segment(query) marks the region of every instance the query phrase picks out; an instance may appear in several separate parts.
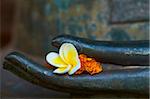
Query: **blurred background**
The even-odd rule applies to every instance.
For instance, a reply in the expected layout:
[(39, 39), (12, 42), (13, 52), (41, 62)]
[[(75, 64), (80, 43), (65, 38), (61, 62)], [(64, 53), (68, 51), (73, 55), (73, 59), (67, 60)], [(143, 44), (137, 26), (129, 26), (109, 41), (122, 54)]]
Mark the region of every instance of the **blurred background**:
[(22, 52), (30, 56), (35, 60), (42, 63), (45, 55), (48, 51), (56, 50), (52, 45), (51, 47), (51, 42), (52, 38), (58, 35), (65, 34), (97, 40), (130, 40), (149, 40), (149, 0), (0, 0), (0, 15), (1, 19), (0, 38), (1, 42), (0, 47), (1, 45), (0, 53), (1, 59), (0, 64), (1, 74), (1, 96), (5, 98), (10, 97), (45, 97), (45, 98), (49, 97), (54, 98), (59, 97), (70, 98), (70, 94), (68, 93), (57, 92), (52, 90), (48, 90), (32, 84), (18, 77), (13, 74), (2, 69), (2, 65), (3, 59), (6, 54), (11, 51), (17, 50)]

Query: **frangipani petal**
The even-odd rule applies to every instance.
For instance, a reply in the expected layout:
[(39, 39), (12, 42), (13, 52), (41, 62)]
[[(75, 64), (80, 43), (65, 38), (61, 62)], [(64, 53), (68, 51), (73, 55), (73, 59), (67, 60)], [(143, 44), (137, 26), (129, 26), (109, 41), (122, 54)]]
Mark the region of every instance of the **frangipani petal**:
[[(66, 61), (64, 55), (64, 50), (66, 46), (68, 43), (63, 43), (65, 44), (62, 44), (59, 50), (59, 54), (61, 58), (65, 63)], [(67, 62), (67, 64), (68, 64), (68, 63)]]
[(80, 70), (81, 65), (80, 60), (78, 60), (77, 65), (71, 67), (71, 68), (68, 73), (70, 75), (74, 74), (79, 68)]
[(66, 73), (70, 70), (71, 66), (71, 65), (66, 66), (68, 67), (61, 67), (54, 70), (53, 73), (62, 74)]
[(67, 64), (63, 61), (59, 55), (60, 54), (58, 54), (54, 52), (50, 52), (46, 57), (46, 61), (50, 64), (56, 67), (67, 67)]
[(76, 49), (72, 44), (68, 43), (67, 44), (64, 48), (64, 58), (66, 62), (74, 66), (76, 66), (79, 61), (77, 60), (79, 59), (78, 54)]

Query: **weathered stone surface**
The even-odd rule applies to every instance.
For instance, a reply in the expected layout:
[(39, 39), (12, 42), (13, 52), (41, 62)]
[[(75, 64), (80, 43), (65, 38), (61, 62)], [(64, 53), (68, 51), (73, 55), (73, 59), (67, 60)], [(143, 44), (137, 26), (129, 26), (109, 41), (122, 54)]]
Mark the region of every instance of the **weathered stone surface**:
[[(17, 0), (19, 5), (17, 19), (17, 23), (15, 31), (16, 35), (16, 38), (14, 38), (15, 44), (15, 49), (19, 50), (34, 56), (41, 57), (43, 60), (46, 53), (53, 50), (57, 51), (52, 45), (51, 47), (51, 42), (52, 38), (60, 34), (67, 34), (82, 37), (93, 39), (102, 40), (145, 40), (149, 39), (149, 25), (148, 21), (138, 21), (145, 19), (147, 15), (140, 15), (140, 19), (138, 20), (139, 14), (133, 10), (134, 14), (125, 16), (127, 14), (131, 11), (123, 13), (124, 17), (120, 18), (118, 12), (112, 12), (116, 13), (115, 17), (118, 16), (118, 20), (117, 18), (116, 21), (120, 20), (122, 22), (119, 24), (110, 24), (111, 17), (112, 11), (111, 13), (112, 4), (110, 3), (116, 2), (116, 7), (118, 3), (124, 5), (125, 1), (130, 5), (129, 1), (135, 3), (131, 3), (131, 5), (135, 5), (134, 7), (141, 7), (145, 9), (145, 7), (141, 6), (136, 6), (137, 2), (145, 2), (145, 0), (118, 0), (111, 2), (113, 0)], [(13, 90), (14, 87), (6, 86), (4, 84), (8, 85), (10, 80), (8, 77), (3, 83), (6, 92), (10, 92), (12, 94), (19, 92), (24, 96), (28, 97), (30, 92), (26, 92), (25, 94), (21, 91), (23, 87), (18, 87), (17, 91), (13, 91), (14, 93), (8, 90)], [(38, 92), (35, 88), (35, 94), (42, 93), (40, 87)], [(118, 8), (120, 11), (124, 11), (128, 10), (123, 7)], [(29, 86), (29, 91), (31, 86), (26, 83), (22, 86)], [(20, 79), (19, 83), (24, 83), (24, 81)], [(17, 80), (13, 81), (13, 77), (12, 79), (12, 83), (19, 81)], [(10, 77), (12, 77), (11, 74), (6, 75)], [(48, 97), (49, 93), (45, 91)], [(148, 9), (146, 7), (145, 13)], [(138, 14), (138, 17), (134, 16)], [(138, 8), (136, 9), (141, 9), (142, 8)], [(131, 22), (127, 22), (130, 20)]]
[(118, 0), (112, 0), (111, 6), (112, 4), (111, 8), (112, 12), (111, 10), (111, 22), (114, 23), (119, 23), (124, 22), (128, 23), (132, 22), (133, 24), (133, 22), (148, 21), (149, 19), (149, 0), (120, 0), (122, 1)]
[[(54, 46), (51, 46), (51, 42), (52, 38), (60, 34), (66, 34), (93, 39), (102, 40), (145, 40), (149, 39), (149, 35), (148, 28), (149, 30), (149, 25), (148, 21), (141, 22), (137, 21), (143, 19), (147, 18), (147, 10), (148, 12), (147, 4), (147, 0), (114, 0), (110, 2), (111, 0), (84, 0), (34, 0), (27, 1), (29, 0), (20, 1), (21, 6), (17, 9), (20, 9), (18, 23), (16, 30), (17, 31), (16, 48), (23, 51), (37, 56), (44, 57), (45, 53), (49, 51), (54, 50)], [(113, 20), (119, 21), (126, 21), (125, 23), (117, 24), (110, 24), (109, 22), (111, 17), (111, 13), (113, 16)], [(128, 23), (128, 20), (135, 21), (131, 23)], [(110, 6), (114, 4), (114, 7)], [(137, 12), (137, 10), (142, 12)], [(113, 11), (110, 10), (113, 9)]]
[(121, 93), (132, 93), (133, 95), (138, 93), (139, 94), (145, 94), (146, 97), (148, 95), (149, 85), (149, 68), (147, 67), (139, 68), (141, 67), (133, 68), (126, 68), (122, 67), (121, 69), (111, 70), (103, 70), (103, 72), (99, 74), (92, 76), (86, 74), (80, 75), (74, 75), (70, 76), (66, 75), (60, 75), (62, 76), (53, 73), (52, 70), (45, 67), (31, 60), (25, 56), (19, 53), (15, 52), (13, 52), (6, 56), (4, 64), (4, 68), (12, 72), (22, 78), (30, 82), (41, 86), (46, 88), (72, 93), (76, 93), (81, 94), (79, 93), (88, 94), (100, 94), (104, 92), (105, 93), (109, 92), (118, 94)]

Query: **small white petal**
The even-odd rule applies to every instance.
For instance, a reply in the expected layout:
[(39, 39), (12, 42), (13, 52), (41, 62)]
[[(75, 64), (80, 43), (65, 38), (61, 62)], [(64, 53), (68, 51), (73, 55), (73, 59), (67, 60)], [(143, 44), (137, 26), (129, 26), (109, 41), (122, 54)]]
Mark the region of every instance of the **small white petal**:
[(64, 58), (67, 63), (73, 65), (73, 66), (77, 65), (78, 54), (76, 49), (73, 44), (69, 43), (65, 43), (66, 45), (64, 48)]
[(50, 52), (46, 57), (46, 61), (50, 64), (56, 67), (67, 67), (67, 64), (60, 58), (59, 54), (58, 54), (54, 52)]
[(68, 67), (61, 67), (54, 70), (53, 73), (62, 74), (66, 73), (70, 70), (71, 66), (71, 65), (66, 66)]
[(68, 64), (68, 63), (65, 58), (64, 55), (65, 50), (66, 52), (66, 47), (69, 46), (67, 45), (71, 43), (63, 43), (60, 48), (59, 50), (59, 54), (63, 61)]
[(81, 64), (79, 59), (77, 65), (72, 67), (69, 71), (68, 74), (71, 75), (75, 73), (79, 68), (80, 70)]

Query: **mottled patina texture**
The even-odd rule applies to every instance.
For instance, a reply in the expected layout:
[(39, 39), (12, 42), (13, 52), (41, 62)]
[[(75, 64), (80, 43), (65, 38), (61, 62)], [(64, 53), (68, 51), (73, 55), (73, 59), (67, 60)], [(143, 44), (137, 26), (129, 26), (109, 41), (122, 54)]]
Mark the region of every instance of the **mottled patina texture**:
[[(18, 9), (18, 13), (16, 17), (16, 24), (15, 28), (16, 38), (14, 38), (14, 43), (15, 47), (14, 48), (21, 51), (37, 57), (41, 57), (43, 60), (46, 53), (53, 50), (58, 50), (51, 46), (51, 42), (52, 38), (60, 34), (67, 34), (75, 36), (88, 38), (96, 40), (121, 40), (125, 41), (134, 40), (149, 40), (149, 34), (148, 3), (146, 3), (150, 0), (18, 0)], [(7, 94), (13, 92), (12, 95), (16, 94), (14, 93), (20, 94), (24, 92), (26, 96), (38, 96), (36, 97), (44, 96), (44, 97), (53, 92), (51, 91), (41, 92), (45, 89), (37, 88), (36, 86), (32, 87), (34, 85), (28, 85), (28, 83), (21, 80), (15, 76), (12, 75), (5, 71), (5, 78), (3, 78), (3, 82), (2, 86), (4, 86)], [(129, 92), (125, 96), (121, 94), (117, 95), (116, 96), (116, 92), (112, 93), (110, 92), (109, 96), (107, 93), (92, 95), (85, 95), (83, 96), (95, 97), (100, 97), (107, 96), (115, 99), (118, 97), (129, 97)], [(105, 66), (110, 69), (114, 69), (117, 67), (110, 65)], [(134, 97), (138, 98), (143, 96), (142, 95), (138, 94)], [(78, 96), (82, 96), (79, 94), (76, 94), (72, 97)], [(15, 82), (20, 82), (20, 84), (15, 84)], [(116, 68), (122, 68), (120, 65)], [(8, 89), (13, 91), (10, 92), (9, 93)]]
[(16, 47), (21, 50), (30, 54), (43, 57), (46, 52), (54, 49), (50, 44), (52, 38), (59, 34), (67, 34), (82, 37), (99, 40), (145, 40), (149, 39), (149, 34), (148, 27), (149, 29), (148, 16), (148, 0), (20, 0), (20, 6), (18, 16), (19, 14), (17, 29), (16, 27), (17, 32), (17, 36)]
[(112, 7), (111, 12), (112, 10), (111, 14), (112, 14), (111, 18), (111, 22), (116, 23), (127, 22), (125, 23), (136, 22), (145, 22), (149, 20), (149, 7), (148, 3), (149, 5), (149, 0), (121, 0), (123, 1), (117, 0), (112, 0), (112, 4), (111, 2)]

